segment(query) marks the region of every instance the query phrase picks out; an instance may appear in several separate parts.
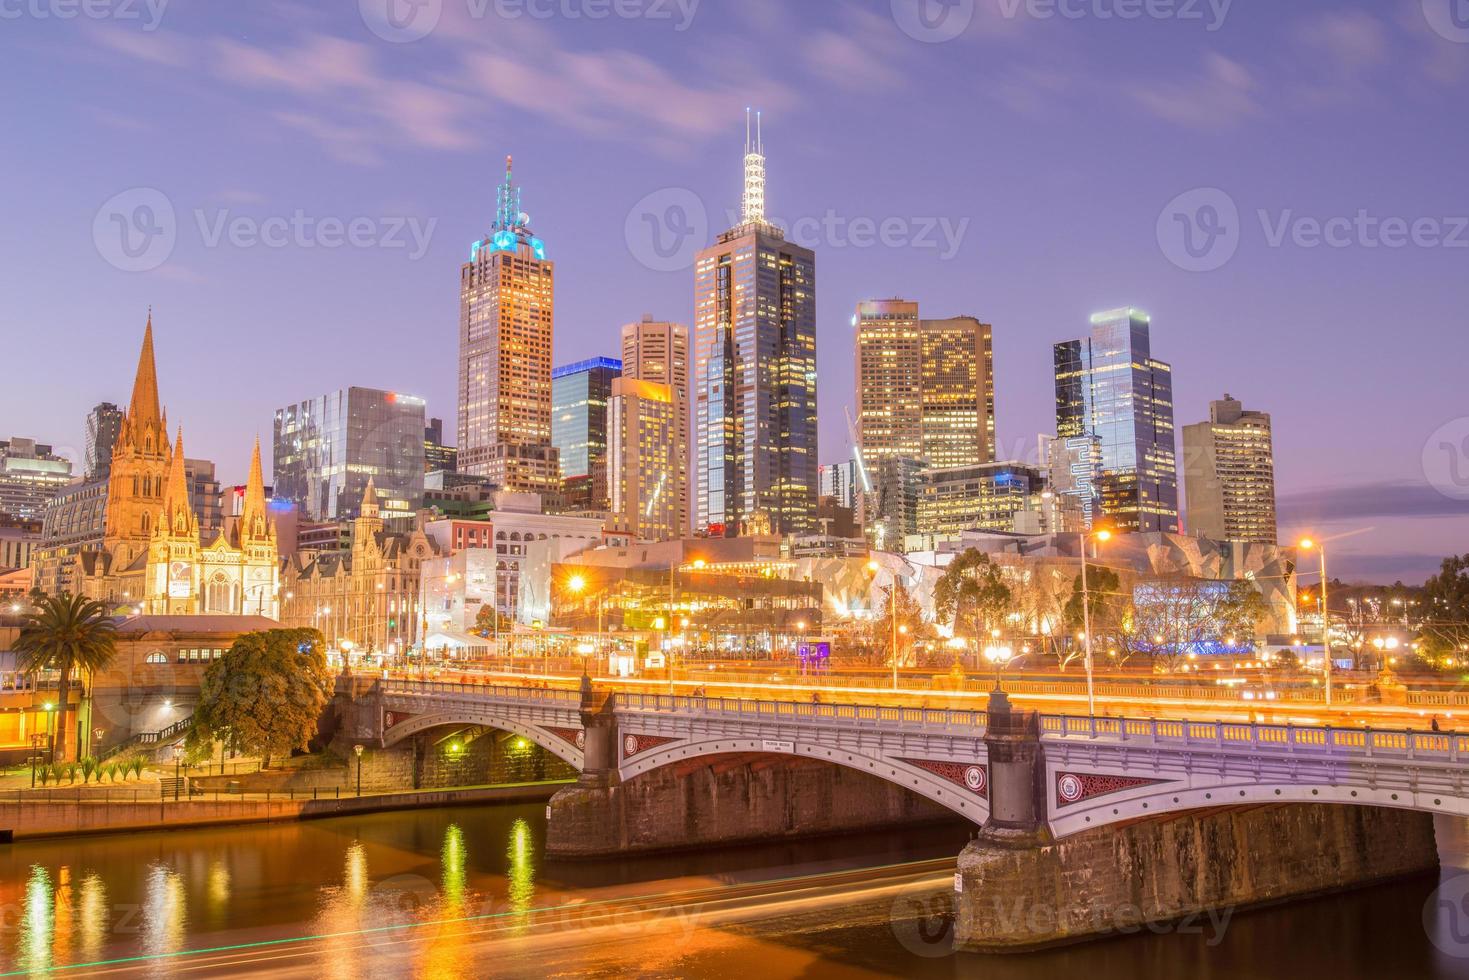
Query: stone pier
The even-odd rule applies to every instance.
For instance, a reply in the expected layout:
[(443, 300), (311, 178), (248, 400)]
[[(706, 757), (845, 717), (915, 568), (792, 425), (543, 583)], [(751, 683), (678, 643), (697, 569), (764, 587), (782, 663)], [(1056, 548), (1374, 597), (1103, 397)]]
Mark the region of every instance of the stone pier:
[(961, 852), (956, 879), (956, 947), (975, 952), (1019, 952), (1192, 919), (1287, 900), (1347, 889), (1432, 870), (1439, 866), (1431, 814), (1405, 810), (1320, 803), (1255, 804), (1184, 812), (1102, 827), (1053, 841), (1045, 826), (1044, 751), (1034, 713), (1014, 710), (1002, 697), (992, 708), (987, 742), (993, 769), (993, 815), (977, 839)]

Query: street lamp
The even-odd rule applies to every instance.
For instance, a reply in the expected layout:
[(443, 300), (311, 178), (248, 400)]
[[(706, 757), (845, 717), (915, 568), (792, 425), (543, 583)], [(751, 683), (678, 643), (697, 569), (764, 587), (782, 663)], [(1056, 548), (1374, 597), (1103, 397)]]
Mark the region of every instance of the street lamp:
[(354, 752), (357, 762), (357, 777), (356, 794), (359, 799), (362, 794), (362, 759), (364, 751), (364, 746), (360, 743), (354, 745)]
[[(891, 648), (892, 678), (893, 688), (896, 692), (899, 687), (898, 665), (899, 659), (898, 632), (897, 599), (897, 577), (895, 572), (893, 579), (893, 583), (890, 589), (890, 601), (892, 627)], [(874, 559), (867, 564), (868, 571), (875, 575), (881, 568)]]
[(1001, 671), (1004, 665), (1011, 661), (1014, 655), (1011, 647), (995, 642), (994, 644), (987, 646), (983, 652), (984, 657), (995, 665), (995, 688), (997, 692), (1001, 691)]
[(1326, 555), (1324, 544), (1307, 537), (1299, 541), (1299, 548), (1308, 551), (1314, 549), (1318, 552), (1320, 559), (1320, 574), (1321, 578), (1319, 596), (1322, 621), (1324, 686), (1325, 690), (1325, 706), (1329, 709), (1333, 706), (1332, 667)]
[(1092, 640), (1092, 631), (1090, 623), (1089, 591), (1087, 569), (1087, 540), (1089, 536), (1099, 542), (1104, 543), (1110, 539), (1112, 534), (1109, 530), (1100, 529), (1088, 534), (1083, 532), (1081, 536), (1081, 570), (1084, 623), (1085, 661), (1089, 715), (1095, 718), (1094, 674)]

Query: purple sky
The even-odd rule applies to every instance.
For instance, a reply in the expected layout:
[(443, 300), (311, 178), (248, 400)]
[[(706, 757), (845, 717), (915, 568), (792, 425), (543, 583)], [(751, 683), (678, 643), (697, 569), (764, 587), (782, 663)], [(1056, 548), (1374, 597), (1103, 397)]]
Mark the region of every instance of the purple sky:
[[(616, 352), (616, 327), (645, 313), (689, 321), (693, 304), (688, 256), (738, 203), (745, 105), (764, 108), (770, 213), (817, 250), (822, 462), (849, 456), (843, 408), (853, 402), (851, 310), (865, 296), (903, 294), (932, 315), (973, 314), (994, 323), (1002, 455), (1033, 456), (1036, 433), (1052, 430), (1051, 343), (1084, 333), (1091, 311), (1132, 304), (1152, 313), (1154, 354), (1174, 364), (1178, 426), (1202, 419), (1225, 390), (1275, 417), (1283, 537), (1371, 528), (1334, 546), (1335, 570), (1348, 577), (1420, 580), (1446, 552), (1469, 551), (1469, 343), (1468, 24), (1448, 17), (1449, 0), (1149, 1), (1193, 16), (1124, 18), (1144, 0), (874, 0), (850, 3), (715, 0), (372, 0), (307, 3), (99, 0), (31, 0), (0, 6), (0, 78), (7, 96), (0, 268), (5, 269), (0, 431), (80, 447), (84, 412), (99, 399), (125, 402), (147, 304), (153, 304), (162, 394), (193, 455), (216, 459), (226, 481), (243, 480), (254, 433), (267, 440), (275, 407), (351, 383), (421, 394), (453, 430), (458, 268), (490, 222), (504, 154), (514, 154), (527, 212), (558, 266), (556, 363)], [(1335, 218), (1330, 245), (1311, 226)]]

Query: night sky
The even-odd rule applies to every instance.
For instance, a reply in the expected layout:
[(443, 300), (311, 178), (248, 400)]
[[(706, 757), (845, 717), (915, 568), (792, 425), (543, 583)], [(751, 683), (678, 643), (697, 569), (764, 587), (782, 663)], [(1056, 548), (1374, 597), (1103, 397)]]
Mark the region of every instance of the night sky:
[(1152, 314), (1154, 355), (1173, 364), (1179, 430), (1226, 392), (1274, 416), (1283, 539), (1367, 529), (1333, 545), (1334, 570), (1347, 578), (1420, 581), (1446, 552), (1469, 551), (1469, 323), (1469, 108), (1469, 21), (1450, 17), (1450, 0), (1177, 0), (1171, 17), (1120, 17), (1143, 0), (1062, 1), (988, 0), (830, 2), (759, 0), (322, 0), (316, 3), (9, 0), (0, 4), (0, 80), (4, 86), (0, 436), (32, 436), (80, 455), (85, 412), (101, 399), (125, 403), (148, 304), (153, 306), (162, 396), (192, 455), (215, 459), (225, 482), (243, 481), (254, 434), (268, 442), (274, 408), (353, 383), (421, 395), (453, 431), (459, 267), (491, 221), (505, 154), (512, 154), (532, 225), (558, 266), (556, 363), (617, 352), (617, 326), (642, 315), (691, 321), (693, 251), (729, 223), (739, 198), (745, 106), (764, 110), (770, 215), (817, 252), (822, 463), (850, 457), (844, 407), (854, 404), (852, 308), (867, 296), (916, 298), (926, 316), (972, 314), (994, 324), (1001, 457), (1034, 458), (1036, 434), (1054, 429), (1051, 344), (1083, 334), (1091, 312), (1131, 304)]

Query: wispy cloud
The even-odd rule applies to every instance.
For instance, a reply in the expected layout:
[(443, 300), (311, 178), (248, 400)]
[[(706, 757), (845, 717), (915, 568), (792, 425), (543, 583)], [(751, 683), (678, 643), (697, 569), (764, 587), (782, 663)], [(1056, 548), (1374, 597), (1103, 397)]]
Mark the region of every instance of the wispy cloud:
[(1424, 483), (1405, 481), (1384, 481), (1371, 483), (1306, 490), (1282, 496), (1278, 502), (1279, 519), (1282, 524), (1302, 524), (1381, 518), (1420, 518), (1469, 517), (1469, 502), (1449, 499)]
[(1175, 83), (1157, 82), (1130, 85), (1128, 93), (1137, 104), (1150, 113), (1169, 122), (1193, 128), (1227, 128), (1256, 113), (1259, 107), (1254, 94), (1257, 84), (1250, 70), (1240, 63), (1216, 53), (1210, 53), (1205, 57), (1202, 72), (1193, 79)]

